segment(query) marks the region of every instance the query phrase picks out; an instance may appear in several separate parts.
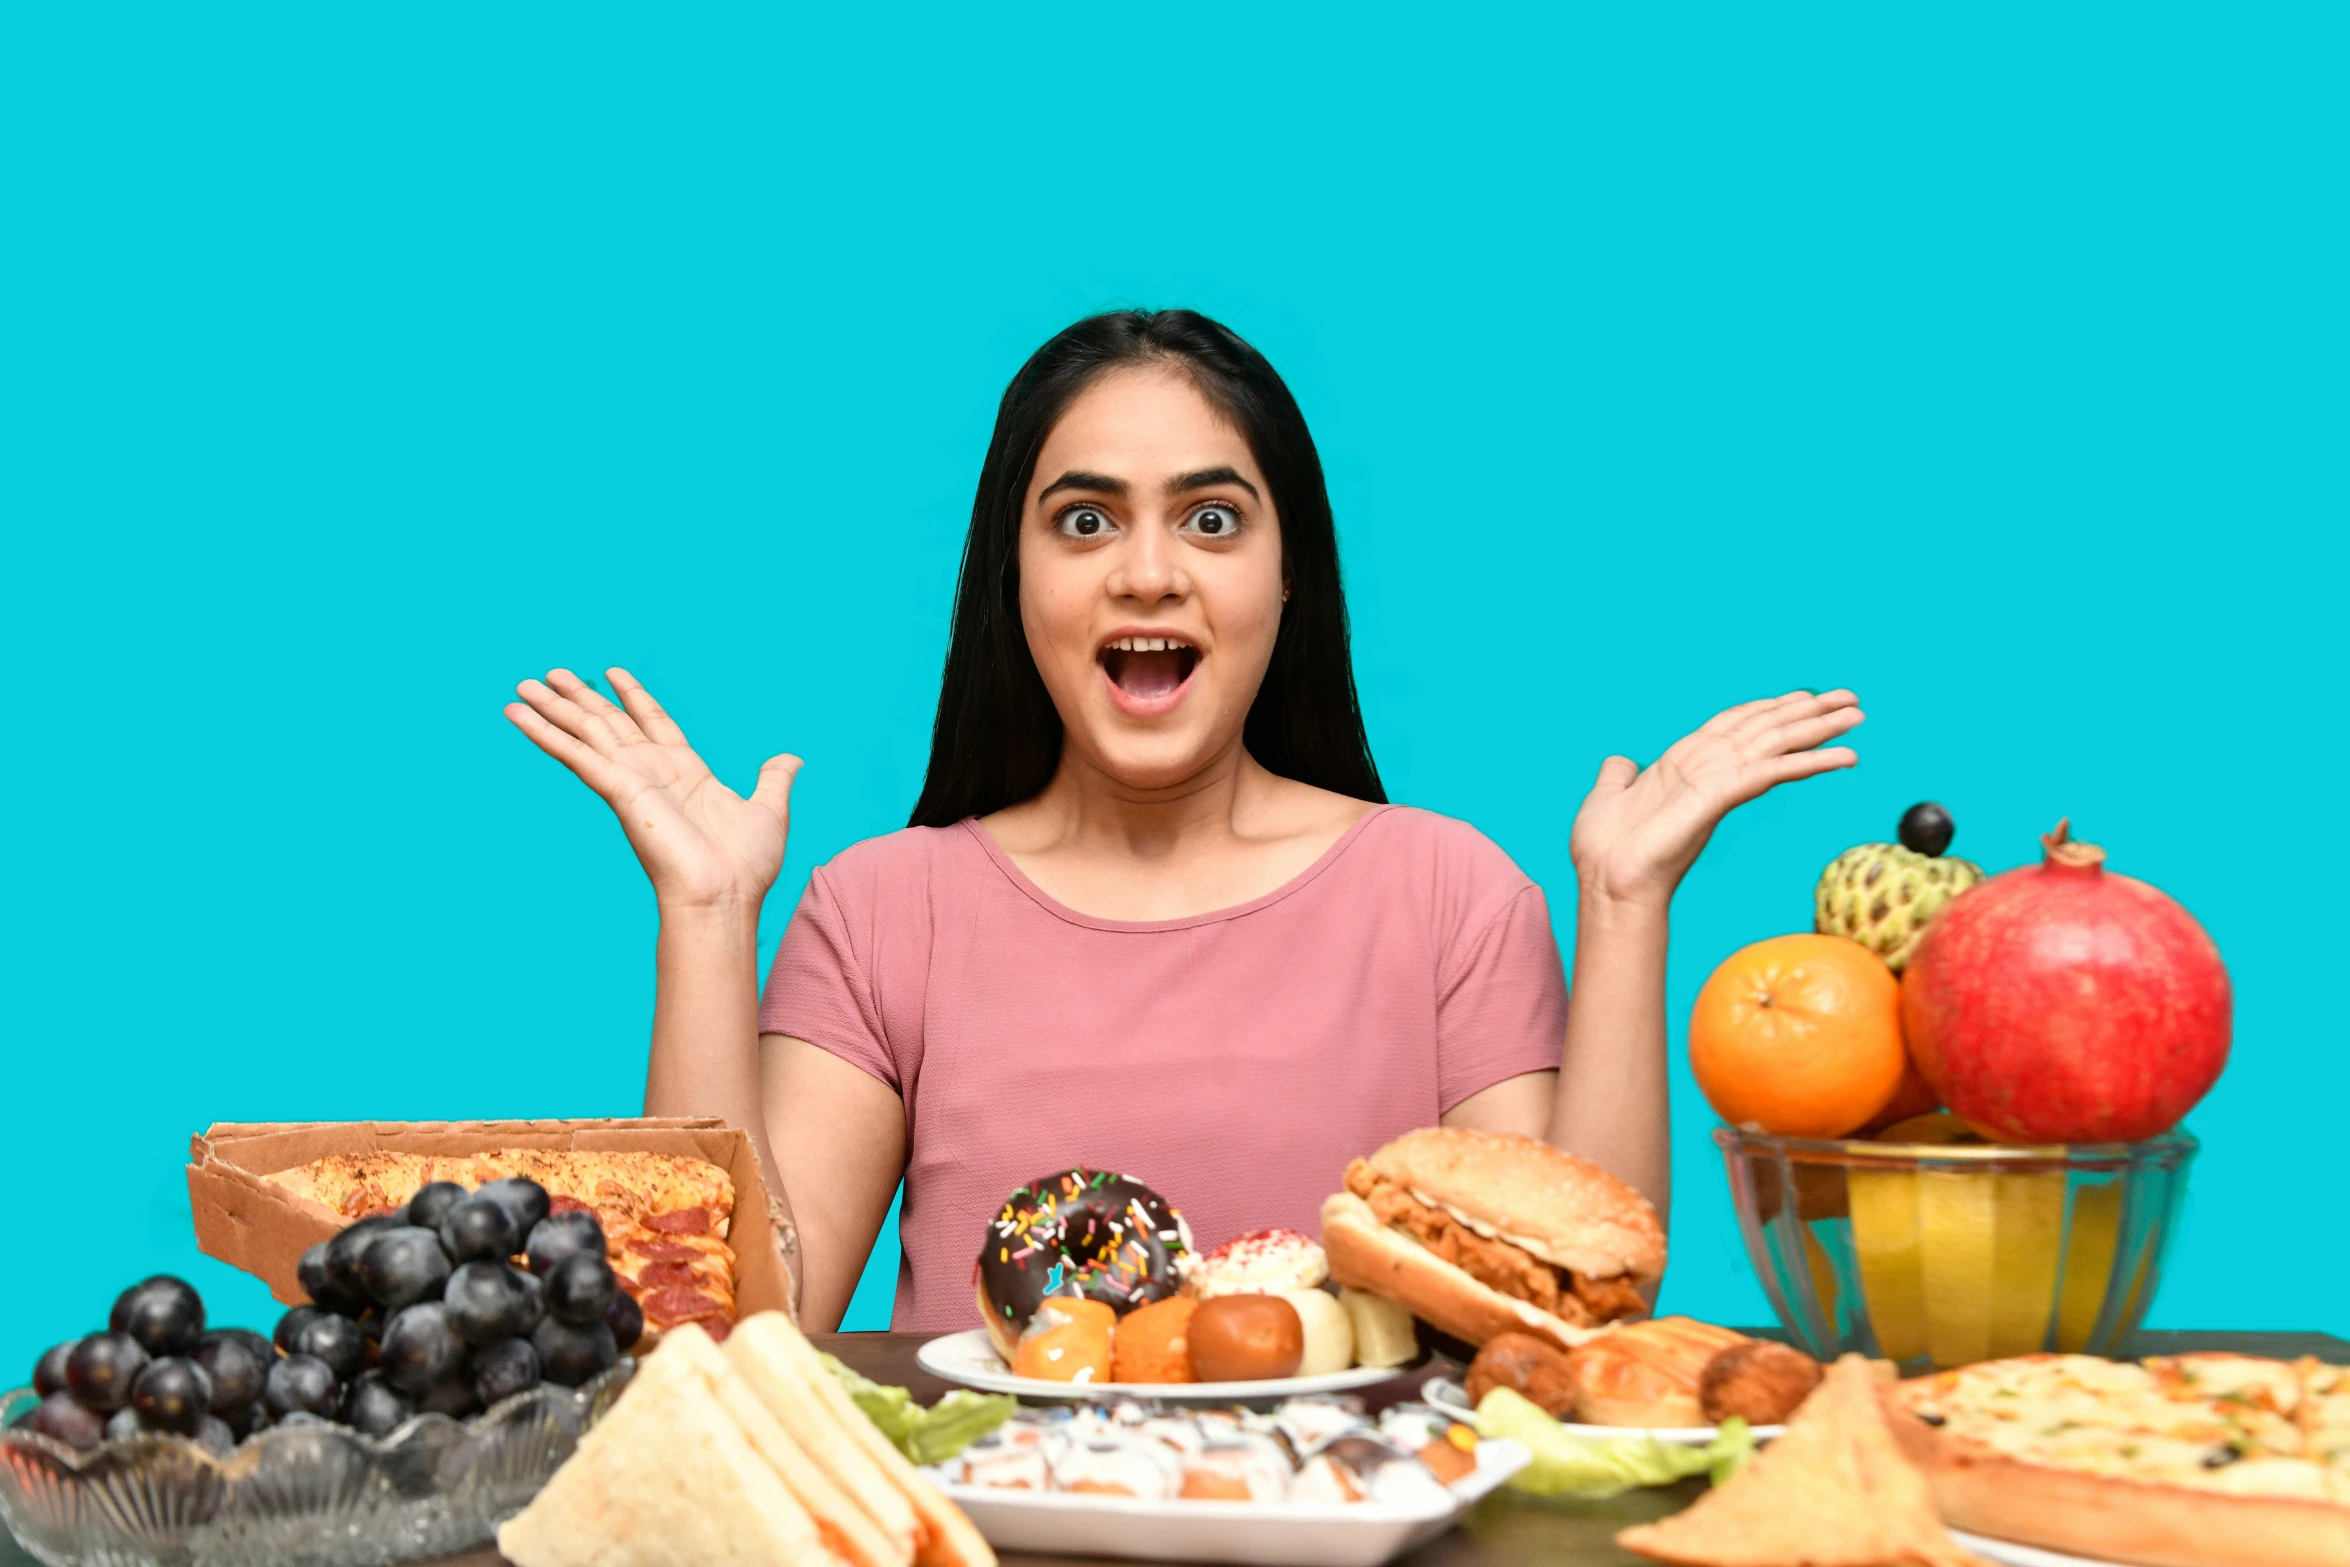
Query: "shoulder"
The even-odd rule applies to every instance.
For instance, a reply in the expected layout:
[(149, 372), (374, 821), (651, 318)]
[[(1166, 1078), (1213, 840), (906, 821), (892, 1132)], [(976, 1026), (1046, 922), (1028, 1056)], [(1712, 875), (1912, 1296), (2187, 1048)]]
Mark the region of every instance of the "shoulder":
[(1534, 885), (1506, 852), (1471, 824), (1421, 808), (1396, 805), (1377, 811), (1364, 827), (1363, 839), (1380, 857), (1408, 862), (1441, 884), (1512, 894)]
[(909, 827), (852, 844), (822, 864), (811, 879), (838, 899), (853, 903), (888, 900), (903, 895), (928, 895), (942, 877), (964, 872), (985, 860), (984, 850), (974, 841), (969, 824), (959, 823), (945, 828)]

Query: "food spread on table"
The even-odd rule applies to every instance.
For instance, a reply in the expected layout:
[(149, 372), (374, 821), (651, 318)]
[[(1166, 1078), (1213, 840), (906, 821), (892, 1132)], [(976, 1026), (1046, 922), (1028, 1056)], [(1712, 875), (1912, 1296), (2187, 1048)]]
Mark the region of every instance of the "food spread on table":
[[(439, 1123), (392, 1149), (372, 1123), (354, 1149), (236, 1178), (305, 1206), (254, 1271), (291, 1270), (303, 1294), (270, 1335), (212, 1326), (193, 1287), (160, 1275), (122, 1292), (105, 1327), (40, 1355), (0, 1480), (177, 1455), (246, 1483), (350, 1460), (283, 1444), (306, 1427), (393, 1449), (438, 1416), (484, 1430), (536, 1388), (578, 1389), (496, 1534), (519, 1567), (585, 1567), (645, 1560), (988, 1567), (994, 1556), (973, 1515), (1037, 1548), (1163, 1555), (1132, 1531), (1056, 1536), (1057, 1519), (1129, 1505), (1212, 1556), (1265, 1560), (1283, 1519), (1393, 1518), (1434, 1530), (1493, 1486), (1580, 1500), (1704, 1480), (1691, 1506), (1618, 1536), (1625, 1549), (1679, 1567), (1968, 1567), (1947, 1529), (2154, 1567), (2298, 1567), (2350, 1563), (2350, 1370), (2224, 1353), (2118, 1360), (2087, 1353), (1986, 1353), (2077, 1340), (2123, 1282), (2142, 1315), (2157, 1255), (2123, 1226), (2124, 1186), (2033, 1162), (2082, 1143), (2128, 1143), (2108, 1165), (2173, 1127), (2224, 1067), (2230, 1030), (2227, 972), (2191, 916), (2057, 827), (2037, 864), (1995, 874), (1948, 854), (1956, 823), (1931, 803), (1903, 816), (1897, 838), (1837, 855), (1813, 888), (1814, 928), (1742, 949), (1705, 983), (1689, 1027), (1697, 1082), (1739, 1137), (1766, 1139), (1771, 1186), (1736, 1184), (1743, 1222), (1780, 1225), (1765, 1282), (1812, 1292), (1803, 1349), (1683, 1315), (1651, 1316), (1667, 1241), (1648, 1201), (1604, 1168), (1531, 1138), (1444, 1127), (1411, 1131), (1335, 1170), (1318, 1235), (1268, 1227), (1198, 1245), (1176, 1205), (1136, 1177), (1072, 1166), (1025, 1185), (986, 1222), (973, 1285), (986, 1339), (1037, 1404), (957, 1388), (929, 1405), (815, 1351), (732, 1249), (737, 1186), (757, 1179), (737, 1132), (728, 1171), (691, 1154), (501, 1144)], [(1464, 1359), (1457, 1392), (1401, 1380), (1434, 1347)], [(1839, 1335), (1939, 1371), (1901, 1382), (1892, 1364), (1836, 1352)], [(1352, 1397), (1284, 1387), (1337, 1373), (1395, 1384)], [(1805, 1147), (1837, 1150), (1830, 1180), (1798, 1156)], [(649, 1122), (627, 1136), (721, 1135)], [(1402, 1531), (1362, 1559), (1427, 1537)]]

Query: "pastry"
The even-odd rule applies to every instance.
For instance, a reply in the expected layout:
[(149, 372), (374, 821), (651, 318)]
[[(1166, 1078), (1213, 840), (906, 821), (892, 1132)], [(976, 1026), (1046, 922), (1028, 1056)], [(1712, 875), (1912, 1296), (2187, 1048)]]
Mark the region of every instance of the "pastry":
[(1076, 1168), (1043, 1177), (1013, 1193), (990, 1223), (974, 1270), (978, 1309), (1000, 1356), (1010, 1364), (1029, 1318), (1048, 1297), (1077, 1295), (1103, 1302), (1121, 1314), (1178, 1292), (1182, 1259), (1191, 1251), (1188, 1231), (1180, 1215), (1156, 1192), (1127, 1176)]
[(1111, 1380), (1114, 1312), (1107, 1304), (1095, 1300), (1058, 1297), (1044, 1302), (1032, 1315), (1015, 1348), (1011, 1364), (1015, 1375), (1050, 1381), (1076, 1383), (1103, 1383)]
[(1623, 1326), (1589, 1340), (1568, 1354), (1569, 1373), (1574, 1384), (1574, 1419), (1591, 1424), (1628, 1427), (1689, 1428), (1707, 1424), (1697, 1397), (1701, 1376), (1717, 1352), (1748, 1342), (1743, 1334), (1679, 1316)]
[(1304, 1329), (1296, 1307), (1281, 1297), (1258, 1295), (1230, 1295), (1199, 1303), (1189, 1322), (1187, 1335), (1192, 1371), (1197, 1382), (1250, 1381), (1285, 1378), (1297, 1374), (1305, 1349)]
[(1210, 1251), (1186, 1258), (1183, 1268), (1182, 1293), (1202, 1300), (1235, 1293), (1277, 1294), (1317, 1286), (1329, 1275), (1323, 1247), (1295, 1229), (1270, 1228), (1248, 1232)]
[(1199, 1302), (1177, 1295), (1137, 1308), (1117, 1323), (1112, 1344), (1112, 1380), (1119, 1383), (1171, 1384), (1193, 1382), (1187, 1339), (1188, 1323)]

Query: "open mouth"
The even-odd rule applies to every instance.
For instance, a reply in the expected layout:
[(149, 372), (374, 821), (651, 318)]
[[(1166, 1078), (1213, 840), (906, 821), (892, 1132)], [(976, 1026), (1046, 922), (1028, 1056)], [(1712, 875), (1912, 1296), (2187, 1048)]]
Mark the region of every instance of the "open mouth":
[(1199, 651), (1179, 638), (1131, 636), (1113, 639), (1097, 655), (1109, 680), (1129, 697), (1146, 702), (1168, 697), (1183, 685), (1199, 662)]

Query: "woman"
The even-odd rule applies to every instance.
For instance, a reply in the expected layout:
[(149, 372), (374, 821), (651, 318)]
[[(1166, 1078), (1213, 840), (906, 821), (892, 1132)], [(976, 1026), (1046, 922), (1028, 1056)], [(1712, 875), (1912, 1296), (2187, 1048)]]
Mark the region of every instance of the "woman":
[(1833, 741), (1862, 718), (1850, 692), (1798, 693), (1730, 708), (1647, 767), (1609, 757), (1572, 827), (1579, 916), (1570, 996), (1541, 891), (1469, 826), (1385, 803), (1355, 700), (1331, 509), (1304, 417), (1271, 366), (1235, 334), (1194, 312), (1119, 312), (1078, 322), (1041, 348), (1007, 388), (978, 485), (925, 786), (908, 829), (855, 846), (813, 874), (759, 997), (756, 918), (783, 860), (795, 757), (770, 759), (747, 799), (717, 782), (649, 692), (615, 668), (616, 707), (566, 670), (522, 684), (508, 717), (611, 804), (656, 889), (661, 915), (647, 1113), (721, 1115), (760, 1138), (770, 1184), (796, 1226), (801, 1313), (816, 1328), (837, 1324), (902, 1176), (899, 1328), (969, 1326), (972, 1256), (1005, 1195), (1039, 1174), (1077, 1164), (1130, 1172), (1168, 1194), (1205, 1245), (1266, 1224), (1308, 1229), (1351, 1156), (1430, 1122), (1539, 1135), (1615, 1169), (1663, 1207), (1667, 1196), (1664, 976), (1669, 898), (1723, 814), (1777, 784), (1854, 763)]

